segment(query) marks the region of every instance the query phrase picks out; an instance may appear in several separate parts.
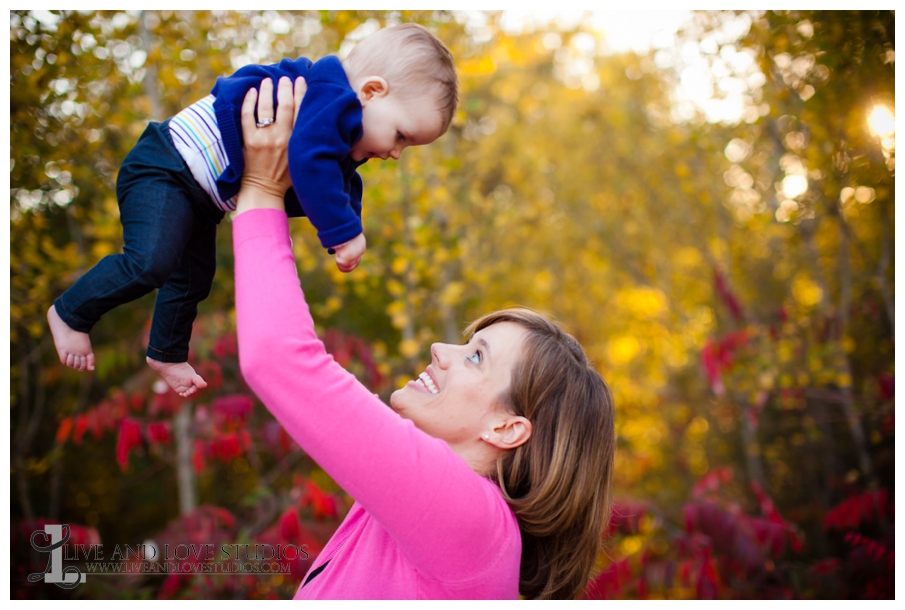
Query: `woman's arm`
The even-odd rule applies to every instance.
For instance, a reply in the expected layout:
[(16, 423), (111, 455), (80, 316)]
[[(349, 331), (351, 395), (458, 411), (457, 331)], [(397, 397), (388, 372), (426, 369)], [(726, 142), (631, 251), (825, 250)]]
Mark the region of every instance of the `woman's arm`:
[[(300, 284), (290, 243), (287, 216), (274, 205), (281, 200), (259, 184), (280, 184), (281, 172), (264, 162), (264, 179), (254, 174), (239, 194), (239, 215), (233, 222), (236, 287), (236, 306), (241, 370), (247, 382), (296, 442), (386, 529), (410, 559), (427, 575), (451, 581), (472, 579), (494, 564), (513, 534), (514, 519), (491, 484), (477, 474), (442, 441), (429, 436), (391, 410), (332, 359), (317, 336)], [(268, 151), (268, 137), (276, 141), (287, 118), (278, 111), (276, 124), (244, 137), (256, 147), (245, 154), (257, 166), (257, 153), (273, 162), (273, 150)], [(255, 129), (253, 119), (248, 125), (243, 114), (243, 129)]]
[(242, 215), (233, 222), (238, 339), (241, 371), (248, 384), (300, 447), (313, 458), (335, 481), (381, 523), (408, 556), (427, 575), (441, 580), (462, 581), (478, 576), (495, 563), (501, 553), (511, 550), (512, 536), (518, 536), (514, 521), (494, 486), (471, 470), (464, 460), (442, 442), (417, 429), (411, 421), (402, 419), (333, 360), (318, 338), (300, 285), (288, 233), (288, 219), (283, 211), (257, 208)]

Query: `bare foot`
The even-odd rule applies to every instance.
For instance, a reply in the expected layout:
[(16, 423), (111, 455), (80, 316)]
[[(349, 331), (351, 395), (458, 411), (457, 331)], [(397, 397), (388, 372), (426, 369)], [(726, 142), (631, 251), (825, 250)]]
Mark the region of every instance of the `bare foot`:
[(77, 331), (68, 326), (57, 313), (53, 304), (47, 312), (47, 318), (52, 335), (61, 363), (78, 371), (93, 371), (95, 367), (95, 359), (88, 333)]
[(193, 395), (200, 389), (206, 388), (208, 384), (201, 376), (196, 373), (192, 366), (186, 362), (174, 363), (167, 363), (152, 359), (148, 357), (146, 360), (149, 366), (161, 375), (171, 388), (181, 396), (186, 397)]

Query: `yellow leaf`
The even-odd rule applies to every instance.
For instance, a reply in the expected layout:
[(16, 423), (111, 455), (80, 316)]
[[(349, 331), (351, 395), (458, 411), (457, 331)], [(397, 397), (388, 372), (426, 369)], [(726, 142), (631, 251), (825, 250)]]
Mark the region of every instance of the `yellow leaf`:
[(795, 278), (792, 285), (792, 293), (795, 299), (801, 304), (806, 307), (812, 307), (820, 302), (823, 296), (823, 291), (819, 286), (803, 274), (798, 274)]
[(460, 282), (451, 282), (444, 287), (439, 297), (441, 302), (448, 305), (454, 305), (460, 300), (464, 290), (464, 284)]
[(324, 304), (324, 308), (328, 313), (327, 315), (337, 312), (341, 308), (342, 304), (341, 299), (334, 295), (328, 298)]
[(419, 350), (419, 346), (417, 342), (413, 340), (409, 339), (410, 340), (403, 340), (399, 345), (399, 350), (401, 355), (407, 358), (411, 358), (417, 355)]
[(629, 536), (624, 539), (621, 543), (622, 551), (625, 555), (632, 555), (639, 551), (643, 544), (641, 538), (638, 536)]
[(535, 275), (534, 280), (534, 289), (540, 294), (549, 294), (552, 286), (553, 278), (549, 271), (546, 270), (542, 270)]
[(408, 262), (406, 258), (398, 257), (393, 260), (391, 265), (391, 269), (393, 273), (398, 275), (401, 274), (406, 270)]
[(624, 364), (630, 361), (637, 355), (640, 350), (640, 343), (632, 336), (629, 335), (617, 338), (610, 342), (608, 351), (611, 361), (615, 364)]
[(693, 267), (701, 263), (702, 257), (698, 249), (689, 246), (680, 249), (675, 254), (674, 259), (677, 264), (686, 267)]
[(413, 379), (409, 376), (404, 375), (400, 375), (395, 378), (395, 387), (399, 388), (403, 387), (407, 383)]
[(410, 319), (407, 315), (403, 314), (398, 314), (391, 317), (391, 321), (394, 327), (398, 329), (401, 329), (405, 327), (409, 324)]
[(788, 341), (781, 341), (778, 346), (777, 351), (777, 356), (780, 363), (790, 362), (792, 358), (792, 349)]
[(652, 288), (643, 287), (639, 288), (631, 288), (621, 291), (617, 296), (617, 303), (623, 308), (634, 313), (640, 317), (645, 318), (649, 318), (654, 316), (662, 310), (665, 304), (665, 297), (661, 291)]
[(91, 249), (91, 253), (92, 257), (98, 260), (116, 252), (116, 250), (111, 242), (103, 241), (99, 241), (94, 243)]
[(404, 294), (405, 288), (403, 284), (397, 280), (393, 279), (389, 279), (386, 283), (387, 289), (390, 294), (395, 297), (399, 297)]
[(401, 301), (393, 301), (387, 306), (386, 313), (391, 317), (400, 315), (405, 312), (405, 302)]
[(690, 422), (687, 428), (687, 433), (691, 436), (699, 437), (704, 435), (709, 430), (709, 422), (703, 417), (698, 416)]

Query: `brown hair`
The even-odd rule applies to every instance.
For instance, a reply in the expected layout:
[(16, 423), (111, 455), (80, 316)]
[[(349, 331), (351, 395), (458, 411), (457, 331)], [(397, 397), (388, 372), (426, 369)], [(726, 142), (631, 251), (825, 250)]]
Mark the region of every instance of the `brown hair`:
[(519, 308), (493, 312), (473, 322), (465, 332), (469, 335), (498, 322), (514, 322), (528, 330), (522, 359), (513, 368), (511, 386), (504, 398), (505, 407), (532, 422), (532, 435), (526, 443), (503, 454), (497, 462), (496, 480), (518, 520), (522, 535), (522, 551), (519, 591), (525, 597), (531, 599), (578, 598), (586, 587), (612, 511), (611, 491), (615, 444), (614, 403), (608, 386), (586, 357), (579, 343), (557, 325), (534, 311)]
[(452, 55), (446, 46), (424, 27), (414, 23), (405, 23), (377, 31), (354, 46), (343, 63), (349, 79), (354, 84), (356, 78), (373, 75), (383, 77), (390, 86), (390, 91), (397, 91), (409, 98), (414, 97), (414, 92), (422, 93), (429, 92), (435, 95), (443, 123), (441, 134), (447, 131), (458, 105), (458, 83)]

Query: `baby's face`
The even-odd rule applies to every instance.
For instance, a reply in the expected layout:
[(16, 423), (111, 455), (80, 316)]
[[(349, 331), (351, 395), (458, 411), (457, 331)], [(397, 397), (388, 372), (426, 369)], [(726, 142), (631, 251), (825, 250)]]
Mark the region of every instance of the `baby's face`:
[(398, 159), (404, 147), (422, 145), (434, 142), (441, 134), (442, 124), (440, 112), (436, 108), (436, 101), (430, 96), (406, 97), (395, 95), (390, 91), (383, 95), (373, 95), (362, 100), (363, 114), (363, 136), (352, 148), (350, 155), (356, 161), (374, 158), (386, 159), (390, 158)]

